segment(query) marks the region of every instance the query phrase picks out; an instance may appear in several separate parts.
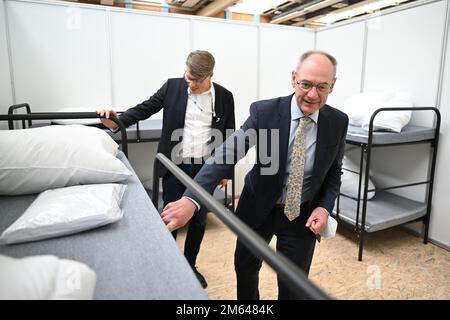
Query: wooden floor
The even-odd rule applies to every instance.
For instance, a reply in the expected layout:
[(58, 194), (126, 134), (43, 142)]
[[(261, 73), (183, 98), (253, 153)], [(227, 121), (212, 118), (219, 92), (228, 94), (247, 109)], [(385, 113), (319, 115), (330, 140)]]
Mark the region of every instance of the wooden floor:
[[(398, 228), (367, 234), (362, 263), (357, 260), (357, 250), (356, 237), (351, 230), (339, 226), (337, 237), (317, 243), (310, 275), (310, 279), (334, 299), (450, 299), (450, 252), (429, 243), (425, 246), (421, 239)], [(208, 281), (207, 293), (210, 299), (221, 300), (236, 300), (236, 286), (233, 259), (236, 237), (213, 215), (209, 213), (207, 229), (197, 263), (198, 269)], [(270, 300), (277, 298), (276, 276), (270, 267), (264, 264), (260, 274), (260, 291), (261, 299)], [(180, 230), (177, 240), (181, 249), (184, 243), (185, 230)], [(275, 245), (273, 239), (271, 246)]]

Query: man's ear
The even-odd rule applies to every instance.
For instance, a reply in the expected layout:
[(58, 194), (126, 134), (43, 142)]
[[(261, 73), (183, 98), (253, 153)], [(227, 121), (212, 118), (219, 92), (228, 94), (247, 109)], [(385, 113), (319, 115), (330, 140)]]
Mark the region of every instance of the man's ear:
[(294, 89), (295, 89), (296, 85), (295, 80), (296, 82), (296, 74), (295, 70), (293, 70), (291, 76), (291, 84)]
[(334, 88), (335, 83), (337, 78), (334, 78), (332, 82), (330, 92), (328, 93), (332, 93), (332, 92)]

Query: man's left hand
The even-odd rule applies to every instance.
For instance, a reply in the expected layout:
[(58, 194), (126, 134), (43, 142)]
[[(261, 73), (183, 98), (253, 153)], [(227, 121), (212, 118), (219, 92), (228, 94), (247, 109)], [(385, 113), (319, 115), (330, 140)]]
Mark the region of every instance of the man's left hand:
[(318, 207), (313, 210), (305, 226), (309, 228), (314, 234), (318, 234), (320, 231), (326, 227), (328, 219), (328, 212), (325, 208), (321, 207)]

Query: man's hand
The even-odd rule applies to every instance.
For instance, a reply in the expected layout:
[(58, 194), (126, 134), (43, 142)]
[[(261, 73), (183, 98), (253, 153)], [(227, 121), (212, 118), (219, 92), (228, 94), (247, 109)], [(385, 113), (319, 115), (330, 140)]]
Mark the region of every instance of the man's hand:
[(191, 218), (195, 212), (197, 208), (193, 202), (187, 198), (181, 198), (181, 199), (170, 203), (165, 206), (161, 215), (162, 219), (167, 226), (170, 232), (171, 231), (175, 230), (185, 225)]
[(114, 110), (110, 109), (100, 109), (96, 110), (96, 112), (98, 115), (102, 117), (105, 116), (105, 118), (101, 118), (101, 121), (103, 125), (110, 129), (116, 129), (118, 126), (114, 121), (110, 120), (109, 119), (110, 116), (114, 116), (117, 117), (117, 113)]
[(318, 207), (313, 210), (305, 226), (309, 228), (314, 234), (318, 234), (320, 231), (326, 227), (328, 219), (328, 212), (325, 208), (321, 207)]
[(228, 182), (228, 179), (222, 179), (219, 183), (220, 190), (221, 189), (223, 189)]

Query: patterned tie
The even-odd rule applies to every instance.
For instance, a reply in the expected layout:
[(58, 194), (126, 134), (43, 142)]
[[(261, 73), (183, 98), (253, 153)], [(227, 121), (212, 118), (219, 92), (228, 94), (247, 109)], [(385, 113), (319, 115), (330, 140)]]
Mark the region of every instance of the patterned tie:
[(301, 117), (299, 127), (297, 130), (296, 136), (294, 141), (294, 145), (291, 158), (291, 167), (287, 185), (287, 192), (285, 208), (284, 212), (288, 219), (291, 221), (295, 219), (300, 215), (301, 197), (303, 182), (305, 160), (306, 148), (306, 139), (305, 128), (312, 120), (308, 117)]

